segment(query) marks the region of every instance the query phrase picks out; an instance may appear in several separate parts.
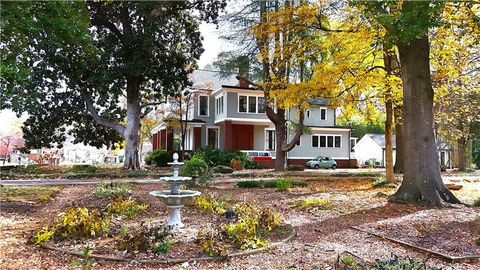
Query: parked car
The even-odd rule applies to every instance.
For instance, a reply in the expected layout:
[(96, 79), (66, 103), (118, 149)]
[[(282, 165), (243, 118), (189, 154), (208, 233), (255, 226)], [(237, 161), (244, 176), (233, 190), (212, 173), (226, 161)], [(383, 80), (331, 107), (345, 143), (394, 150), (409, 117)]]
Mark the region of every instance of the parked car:
[(307, 168), (312, 168), (316, 169), (323, 168), (327, 168), (335, 169), (337, 168), (337, 164), (335, 160), (333, 158), (329, 157), (326, 157), (320, 156), (318, 157), (313, 159), (307, 162), (306, 165)]

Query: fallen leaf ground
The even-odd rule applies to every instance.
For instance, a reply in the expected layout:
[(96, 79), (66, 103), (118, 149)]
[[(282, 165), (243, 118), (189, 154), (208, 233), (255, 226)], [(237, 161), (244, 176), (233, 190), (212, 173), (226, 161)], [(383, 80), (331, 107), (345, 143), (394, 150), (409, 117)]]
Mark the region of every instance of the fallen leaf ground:
[[(297, 234), (291, 241), (267, 252), (223, 261), (193, 263), (168, 267), (174, 269), (184, 268), (197, 269), (330, 269), (339, 254), (346, 254), (363, 263), (372, 262), (376, 259), (386, 259), (392, 254), (402, 257), (410, 257), (444, 269), (480, 269), (480, 262), (470, 263), (449, 263), (425, 253), (387, 241), (351, 228), (356, 226), (399, 237), (409, 237), (412, 242), (414, 229), (403, 227), (410, 222), (417, 223), (426, 215), (425, 224), (430, 224), (447, 219), (454, 223), (458, 215), (458, 222), (469, 222), (480, 215), (480, 208), (464, 206), (454, 209), (429, 209), (420, 206), (392, 204), (387, 202), (386, 195), (393, 193), (395, 189), (371, 187), (372, 179), (351, 177), (327, 177), (315, 178), (303, 178), (310, 184), (306, 187), (294, 188), (287, 192), (279, 192), (272, 188), (254, 189), (240, 189), (231, 182), (218, 182), (211, 187), (203, 188), (202, 192), (224, 197), (238, 201), (248, 201), (263, 206), (272, 206), (283, 214), (284, 220), (295, 227)], [(46, 202), (0, 200), (0, 269), (73, 269), (72, 262), (77, 258), (57, 252), (47, 251), (26, 243), (33, 231), (50, 222), (63, 210), (72, 204), (94, 206), (108, 202), (91, 198), (92, 185), (65, 186), (56, 196)], [(166, 220), (166, 212), (161, 202), (148, 195), (148, 191), (166, 188), (161, 184), (137, 185), (133, 195), (149, 205), (151, 215), (160, 220)], [(292, 207), (294, 202), (309, 197), (329, 198), (331, 206), (326, 209), (301, 209)], [(143, 265), (97, 261), (93, 269), (159, 269), (160, 265)], [(464, 201), (472, 200), (472, 196), (478, 196), (478, 182), (472, 185), (469, 181), (465, 189), (455, 193)], [(184, 214), (184, 221), (187, 225), (196, 223), (202, 217), (194, 216), (196, 212), (187, 205)], [(451, 233), (439, 225), (436, 232), (442, 237), (446, 237)], [(453, 226), (455, 234), (464, 233), (466, 226)], [(194, 236), (194, 225), (190, 232), (187, 226), (185, 237)], [(171, 256), (181, 256), (173, 249)], [(427, 245), (435, 244), (431, 241)]]

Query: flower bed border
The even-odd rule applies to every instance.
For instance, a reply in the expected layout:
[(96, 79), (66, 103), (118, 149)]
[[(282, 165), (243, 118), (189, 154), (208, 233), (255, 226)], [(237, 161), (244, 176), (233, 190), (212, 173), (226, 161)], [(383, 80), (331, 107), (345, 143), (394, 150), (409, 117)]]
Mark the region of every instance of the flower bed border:
[(390, 237), (381, 235), (380, 234), (364, 230), (355, 226), (352, 226), (351, 228), (358, 231), (381, 238), (388, 241), (402, 245), (408, 247), (421, 251), (426, 252), (448, 261), (451, 262), (455, 262), (459, 263), (476, 261), (480, 259), (480, 255), (457, 256), (452, 256), (439, 252), (426, 248), (418, 246), (414, 244), (410, 243)]
[[(101, 254), (97, 254), (93, 253), (88, 256), (90, 258), (102, 260), (112, 261), (119, 262), (135, 262), (143, 264), (159, 264), (170, 265), (179, 264), (187, 262), (213, 261), (218, 260), (225, 260), (230, 258), (237, 257), (246, 256), (259, 253), (276, 247), (279, 245), (287, 242), (296, 236), (296, 232), (295, 227), (289, 224), (285, 224), (291, 226), (292, 229), (289, 235), (285, 238), (279, 241), (271, 243), (267, 245), (257, 249), (241, 251), (232, 253), (225, 256), (206, 256), (190, 258), (168, 259), (157, 260), (149, 259), (143, 259), (137, 260), (133, 258), (110, 256)], [(79, 251), (75, 251), (67, 250), (50, 245), (42, 242), (39, 246), (45, 249), (64, 253), (75, 256), (84, 258), (86, 257), (83, 253)]]

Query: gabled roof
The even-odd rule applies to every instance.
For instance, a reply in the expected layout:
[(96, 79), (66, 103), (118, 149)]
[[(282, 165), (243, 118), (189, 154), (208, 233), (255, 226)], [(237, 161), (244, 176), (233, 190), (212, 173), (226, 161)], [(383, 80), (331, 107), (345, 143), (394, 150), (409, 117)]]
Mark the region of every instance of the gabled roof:
[[(378, 144), (381, 148), (385, 148), (385, 134), (377, 133), (368, 133), (364, 135), (369, 137)], [(393, 135), (392, 138), (392, 145), (395, 150), (396, 147), (396, 142), (395, 135)]]
[[(364, 135), (367, 136), (368, 136), (374, 141), (383, 149), (385, 149), (385, 134), (379, 133), (368, 133)], [(437, 149), (442, 150), (447, 150), (451, 148), (448, 144), (442, 141), (438, 140), (436, 141)], [(393, 149), (396, 149), (396, 139), (395, 135), (392, 135), (392, 143)]]
[(222, 85), (227, 85), (236, 86), (238, 85), (238, 81), (234, 75), (223, 78), (220, 76), (220, 72), (216, 71), (199, 69), (193, 71), (189, 76), (189, 77), (193, 84), (192, 87), (197, 88), (204, 90), (216, 90), (222, 87)]
[(323, 98), (314, 98), (309, 101), (309, 104), (314, 105), (327, 106), (329, 103), (327, 99)]

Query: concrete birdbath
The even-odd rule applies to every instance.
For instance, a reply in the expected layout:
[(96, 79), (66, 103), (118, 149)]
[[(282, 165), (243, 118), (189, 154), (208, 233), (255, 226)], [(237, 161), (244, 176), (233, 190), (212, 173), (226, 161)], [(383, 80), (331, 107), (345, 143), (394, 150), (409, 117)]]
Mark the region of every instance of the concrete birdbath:
[(162, 180), (169, 184), (170, 184), (170, 190), (164, 190), (152, 191), (148, 194), (157, 197), (166, 205), (169, 214), (168, 219), (167, 225), (173, 228), (182, 228), (185, 226), (181, 220), (181, 209), (185, 204), (190, 199), (195, 196), (199, 196), (202, 192), (191, 190), (181, 190), (179, 187), (187, 181), (191, 180), (191, 177), (186, 177), (178, 176), (180, 166), (184, 164), (183, 162), (178, 162), (178, 154), (174, 152), (173, 157), (174, 162), (167, 163), (173, 168), (173, 176), (169, 177), (165, 177), (159, 178)]

